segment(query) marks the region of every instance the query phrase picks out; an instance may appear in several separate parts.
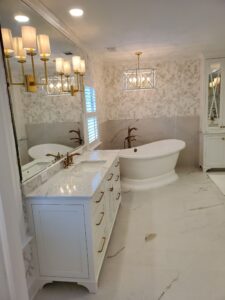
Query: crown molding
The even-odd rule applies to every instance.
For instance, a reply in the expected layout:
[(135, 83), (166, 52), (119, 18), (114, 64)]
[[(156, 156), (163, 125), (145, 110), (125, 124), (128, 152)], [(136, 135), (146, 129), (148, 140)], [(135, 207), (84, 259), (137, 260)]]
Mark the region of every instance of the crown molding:
[(40, 15), (43, 18), (56, 29), (60, 32), (76, 45), (77, 47), (86, 52), (86, 54), (89, 54), (90, 50), (88, 50), (80, 40), (74, 33), (69, 26), (68, 26), (63, 22), (55, 16), (55, 14), (48, 9), (40, 0), (19, 0), (23, 3)]

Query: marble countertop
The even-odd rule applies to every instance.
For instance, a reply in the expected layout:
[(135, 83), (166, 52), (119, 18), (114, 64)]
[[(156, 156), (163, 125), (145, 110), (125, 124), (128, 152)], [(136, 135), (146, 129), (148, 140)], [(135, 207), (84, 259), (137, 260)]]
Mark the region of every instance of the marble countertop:
[[(29, 194), (28, 193), (27, 198), (36, 199), (53, 197), (55, 198), (60, 197), (64, 197), (91, 198), (94, 194), (98, 188), (120, 151), (114, 150), (97, 150), (95, 151), (88, 151), (84, 152), (81, 156), (74, 158), (74, 164), (67, 169), (62, 169), (43, 184)], [(81, 166), (83, 162), (88, 162), (97, 162), (102, 161), (98, 168), (93, 170), (83, 171)]]

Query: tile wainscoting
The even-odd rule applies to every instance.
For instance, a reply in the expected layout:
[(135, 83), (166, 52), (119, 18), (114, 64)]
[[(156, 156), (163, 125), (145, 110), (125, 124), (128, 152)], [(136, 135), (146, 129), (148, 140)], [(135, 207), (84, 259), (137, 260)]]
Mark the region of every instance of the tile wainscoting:
[(102, 142), (101, 149), (122, 149), (124, 144), (124, 139), (127, 135), (127, 130), (128, 126), (135, 126), (139, 130), (133, 133), (137, 135), (134, 145), (137, 146), (163, 139), (181, 139), (186, 142), (186, 148), (181, 152), (178, 163), (178, 166), (198, 166), (199, 146), (199, 124), (200, 120), (199, 116), (182, 116), (177, 117), (167, 117), (151, 118), (123, 120), (109, 120), (100, 124), (100, 133)]

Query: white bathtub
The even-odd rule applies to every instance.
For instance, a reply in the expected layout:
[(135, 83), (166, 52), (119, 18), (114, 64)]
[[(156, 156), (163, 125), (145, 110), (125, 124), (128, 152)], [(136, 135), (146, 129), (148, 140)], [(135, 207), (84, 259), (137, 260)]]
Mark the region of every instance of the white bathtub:
[[(185, 148), (185, 142), (181, 140), (172, 139), (168, 139), (155, 142), (134, 148), (121, 150), (120, 155), (121, 176), (122, 188), (124, 190), (144, 190), (165, 185), (177, 180), (178, 176), (175, 172), (175, 168), (179, 155), (180, 151)], [(134, 150), (137, 149), (137, 152)]]

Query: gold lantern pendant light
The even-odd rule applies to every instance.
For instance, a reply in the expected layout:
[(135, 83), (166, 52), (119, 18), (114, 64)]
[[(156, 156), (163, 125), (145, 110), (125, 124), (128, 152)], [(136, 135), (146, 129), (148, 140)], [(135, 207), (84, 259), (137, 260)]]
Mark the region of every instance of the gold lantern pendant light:
[(154, 89), (155, 87), (155, 78), (156, 70), (152, 68), (140, 68), (140, 59), (143, 52), (137, 51), (139, 52), (135, 52), (135, 54), (137, 58), (137, 68), (135, 69), (130, 69), (123, 72), (123, 78), (124, 90), (130, 91), (141, 90), (147, 90)]

